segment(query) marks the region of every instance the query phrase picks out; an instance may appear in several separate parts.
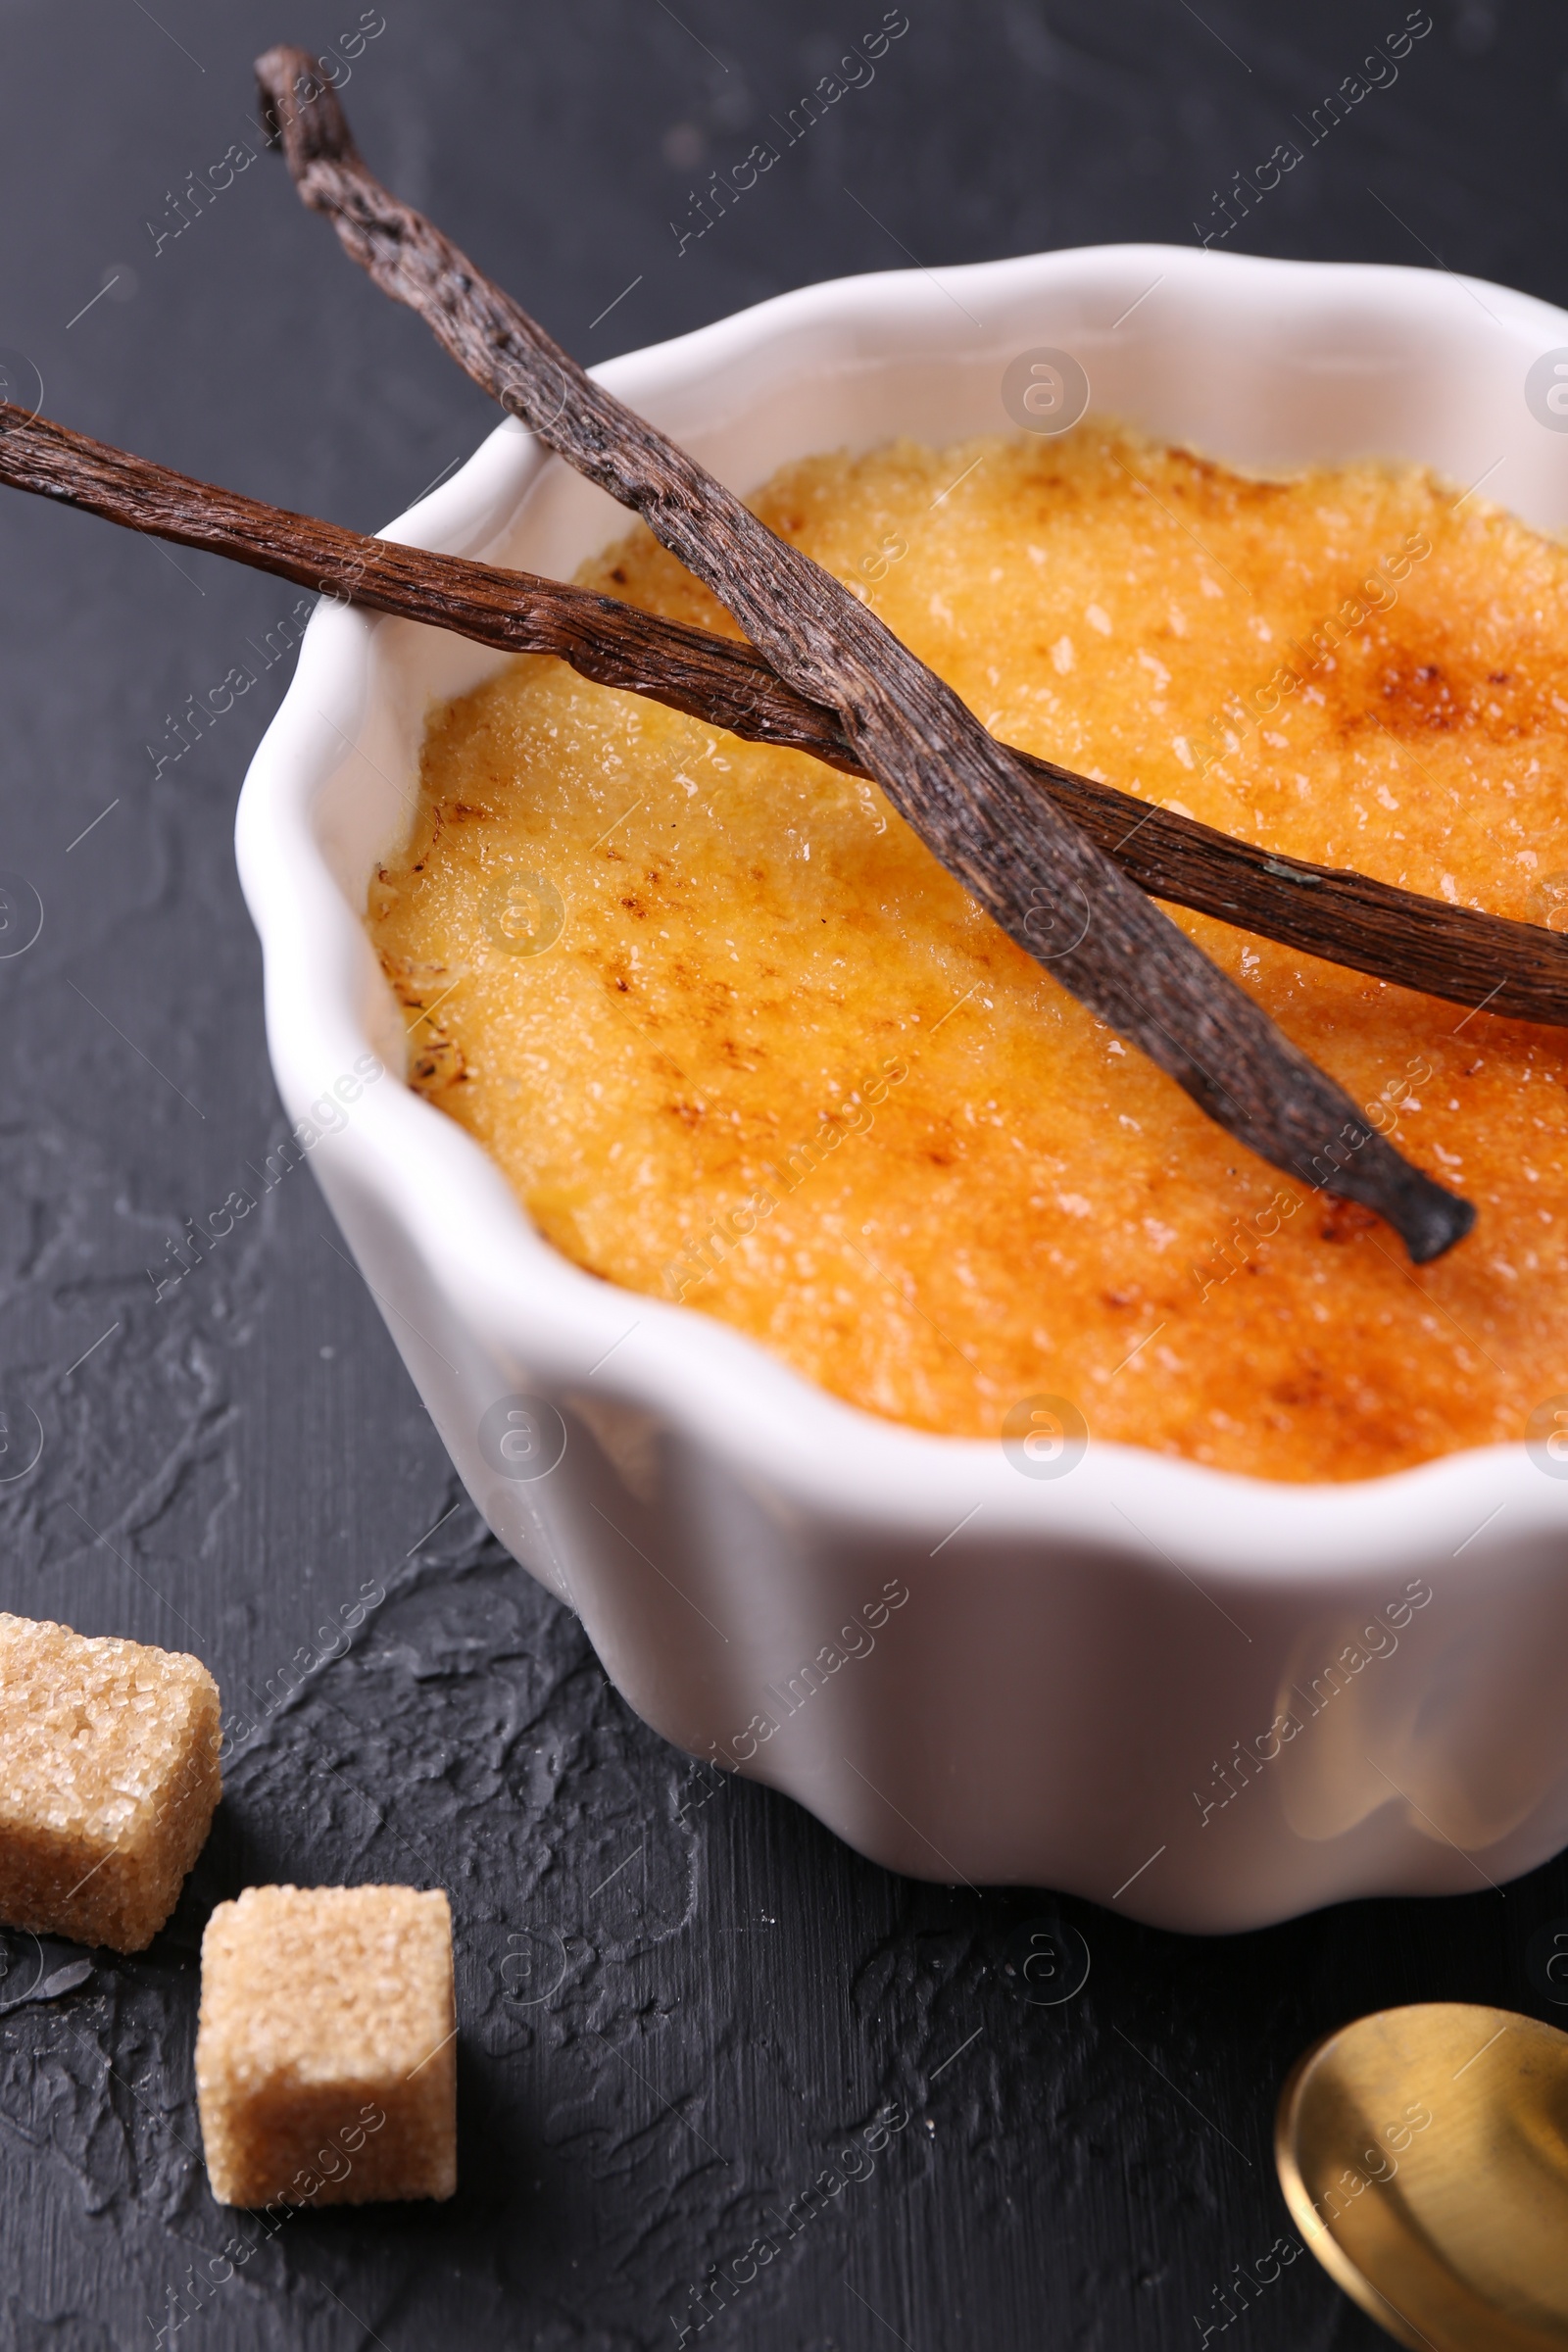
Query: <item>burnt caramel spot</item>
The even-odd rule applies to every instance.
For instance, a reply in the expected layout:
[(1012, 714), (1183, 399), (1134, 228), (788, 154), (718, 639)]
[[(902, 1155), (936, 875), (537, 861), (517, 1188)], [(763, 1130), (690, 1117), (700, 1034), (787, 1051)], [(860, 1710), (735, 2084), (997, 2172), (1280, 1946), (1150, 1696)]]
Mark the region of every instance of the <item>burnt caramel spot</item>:
[(1469, 709), (1457, 701), (1451, 684), (1441, 663), (1429, 661), (1385, 669), (1381, 685), (1385, 719), (1392, 724), (1446, 731), (1458, 725)]
[(1324, 1241), (1337, 1244), (1347, 1242), (1358, 1235), (1376, 1229), (1381, 1223), (1376, 1213), (1360, 1202), (1344, 1198), (1330, 1198), (1318, 1224), (1319, 1237)]

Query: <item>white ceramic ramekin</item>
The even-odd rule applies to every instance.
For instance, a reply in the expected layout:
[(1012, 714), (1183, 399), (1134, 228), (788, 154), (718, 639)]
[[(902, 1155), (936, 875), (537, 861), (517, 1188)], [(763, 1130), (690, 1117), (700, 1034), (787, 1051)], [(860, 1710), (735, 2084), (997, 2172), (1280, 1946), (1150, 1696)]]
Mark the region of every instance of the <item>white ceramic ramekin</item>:
[[(673, 1742), (787, 1789), (862, 1852), (915, 1877), (1053, 1886), (1186, 1930), (1242, 1929), (1352, 1894), (1467, 1891), (1537, 1864), (1568, 1840), (1568, 1486), (1544, 1451), (1493, 1446), (1354, 1486), (1273, 1486), (1094, 1441), (1065, 1476), (1025, 1475), (998, 1443), (933, 1439), (843, 1405), (706, 1315), (604, 1285), (551, 1250), (473, 1141), (402, 1086), (403, 1026), (360, 924), (369, 869), (406, 827), (426, 709), (488, 674), (499, 659), (444, 634), (326, 607), (310, 623), (294, 683), (249, 772), (237, 824), (241, 879), (265, 948), (269, 1040), (283, 1102), (309, 1135), (320, 1183), (468, 1490), (503, 1544), (576, 1610), (629, 1703)], [(934, 442), (1009, 426), (1000, 382), (1019, 352), (1065, 348), (1087, 368), (1097, 409), (1252, 468), (1379, 454), (1423, 460), (1548, 530), (1568, 526), (1568, 438), (1546, 399), (1568, 316), (1507, 290), (1425, 270), (1287, 263), (1158, 247), (1113, 247), (817, 285), (601, 368), (602, 379), (743, 490), (797, 455), (906, 433)], [(565, 576), (628, 519), (505, 421), (456, 477), (389, 528), (391, 538)], [(360, 1091), (353, 1065), (373, 1048), (393, 1074)]]

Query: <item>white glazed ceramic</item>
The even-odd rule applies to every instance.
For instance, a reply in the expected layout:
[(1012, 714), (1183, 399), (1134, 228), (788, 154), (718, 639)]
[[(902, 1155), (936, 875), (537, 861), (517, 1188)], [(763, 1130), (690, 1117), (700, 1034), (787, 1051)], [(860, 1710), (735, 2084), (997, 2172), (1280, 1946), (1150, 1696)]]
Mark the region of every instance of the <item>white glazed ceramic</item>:
[[(406, 827), (426, 709), (488, 674), (500, 659), (442, 633), (325, 607), (308, 628), (296, 679), (249, 772), (238, 822), (239, 870), (265, 949), (270, 1054), (289, 1116), (298, 1121), (372, 1047), (390, 1070), (310, 1152), (333, 1210), (474, 1501), (523, 1565), (575, 1608), (621, 1692), (669, 1740), (787, 1789), (864, 1854), (920, 1878), (1049, 1885), (1185, 1930), (1240, 1929), (1354, 1894), (1470, 1891), (1533, 1866), (1568, 1841), (1568, 1487), (1514, 1445), (1347, 1487), (1270, 1485), (1096, 1442), (1066, 1476), (1024, 1476), (997, 1444), (916, 1435), (838, 1402), (713, 1319), (595, 1281), (546, 1247), (475, 1143), (401, 1085), (403, 1025), (359, 923), (370, 869)], [(743, 491), (797, 455), (906, 433), (934, 442), (1008, 427), (999, 379), (1020, 350), (1066, 347), (1087, 368), (1097, 409), (1250, 468), (1385, 454), (1425, 461), (1551, 531), (1568, 527), (1568, 436), (1538, 421), (1524, 395), (1531, 364), (1568, 341), (1568, 316), (1512, 292), (1427, 270), (1287, 263), (1155, 247), (1112, 247), (817, 285), (601, 368), (602, 379)], [(626, 526), (625, 516), (505, 421), (455, 478), (389, 528), (388, 537), (562, 575)]]

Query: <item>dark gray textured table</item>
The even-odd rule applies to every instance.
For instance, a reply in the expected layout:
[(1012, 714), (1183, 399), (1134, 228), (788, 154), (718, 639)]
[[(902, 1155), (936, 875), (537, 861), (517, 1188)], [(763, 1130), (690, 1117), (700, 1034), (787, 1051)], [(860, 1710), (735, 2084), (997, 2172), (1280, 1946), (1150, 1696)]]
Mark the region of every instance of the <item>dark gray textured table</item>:
[[(1260, 2286), (1257, 2264), (1289, 2228), (1268, 2153), (1275, 2088), (1300, 2046), (1345, 2016), (1411, 1998), (1466, 1997), (1549, 2013), (1523, 1969), (1531, 1931), (1568, 1911), (1568, 1870), (1449, 1902), (1358, 1904), (1235, 1940), (1181, 1940), (1068, 1903), (1093, 1969), (1069, 2003), (1033, 2006), (1006, 1960), (1049, 1897), (904, 1884), (861, 1862), (783, 1799), (701, 1773), (630, 1718), (574, 1625), (485, 1537), (305, 1173), (160, 1299), (170, 1245), (259, 1166), (283, 1126), (263, 1051), (259, 961), (232, 872), (236, 786), (284, 681), (284, 587), (9, 495), (0, 499), (0, 865), (38, 896), (42, 933), (0, 966), (7, 1072), (0, 1135), (0, 1606), (198, 1651), (257, 1728), (234, 1754), (215, 1834), (170, 1928), (140, 1959), (46, 1951), (79, 1983), (43, 2000), (31, 1943), (0, 1937), (0, 2345), (98, 2352), (182, 2338), (194, 2347), (655, 2346), (690, 2342), (845, 2352), (1178, 2347), (1212, 2340), (1311, 2352), (1383, 2341), (1304, 2256)], [(369, 158), (591, 361), (823, 275), (1121, 237), (1191, 240), (1237, 171), (1260, 162), (1406, 13), (1402, 1), (1289, 12), (1257, 0), (908, 0), (909, 33), (728, 219), (679, 251), (693, 182), (745, 147), (883, 14), (873, 0), (382, 1), (376, 9), (241, 0), (10, 0), (0, 16), (0, 340), (40, 370), (47, 414), (202, 475), (373, 528), (473, 447), (490, 416), (414, 321), (369, 290), (254, 145), (248, 61), (277, 37), (339, 48), (352, 116)], [(191, 2075), (200, 1931), (212, 1904), (253, 1880), (445, 1884), (458, 1919), (463, 2188), (450, 2207), (301, 2213), (274, 2235), (213, 2205), (201, 2166)], [(1568, 299), (1568, 27), (1545, 0), (1431, 0), (1437, 26), (1227, 241), (1255, 251), (1444, 264)], [(176, 719), (244, 662), (260, 681), (181, 752)], [(369, 1590), (350, 1650), (290, 1689), (291, 1666)], [(856, 2178), (803, 2209), (801, 2194), (872, 2126)], [(758, 2232), (779, 2251), (736, 2285)], [(722, 2262), (730, 2304), (695, 2300)]]

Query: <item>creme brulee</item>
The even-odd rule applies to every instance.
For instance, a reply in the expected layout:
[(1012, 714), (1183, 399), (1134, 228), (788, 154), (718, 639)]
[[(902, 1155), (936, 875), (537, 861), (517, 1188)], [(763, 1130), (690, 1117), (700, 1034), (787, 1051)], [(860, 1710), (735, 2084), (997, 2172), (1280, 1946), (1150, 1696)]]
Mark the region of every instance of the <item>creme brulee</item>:
[[(1568, 1388), (1568, 1039), (1379, 984), (1180, 910), (1178, 919), (1422, 1167), (1478, 1204), (1476, 1231), (1441, 1262), (1413, 1272), (1389, 1230), (1253, 1159), (998, 930), (868, 784), (583, 682), (556, 661), (521, 660), (431, 717), (411, 845), (370, 885), (369, 929), (410, 1019), (411, 1082), (483, 1144), (554, 1246), (606, 1280), (720, 1317), (842, 1398), (925, 1430), (993, 1437), (1016, 1401), (1046, 1393), (1072, 1400), (1093, 1434), (1276, 1480), (1351, 1479), (1522, 1434), (1533, 1407)], [(1546, 922), (1568, 902), (1568, 552), (1418, 469), (1370, 464), (1263, 482), (1092, 422), (1059, 441), (985, 439), (938, 452), (906, 443), (789, 466), (753, 503), (772, 526), (859, 589), (1000, 736), (1288, 855), (1344, 864), (1455, 903)], [(640, 529), (580, 576), (644, 608), (735, 633), (720, 607)]]

